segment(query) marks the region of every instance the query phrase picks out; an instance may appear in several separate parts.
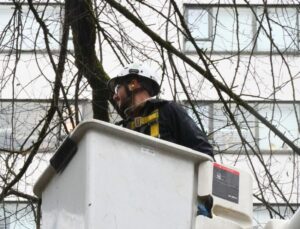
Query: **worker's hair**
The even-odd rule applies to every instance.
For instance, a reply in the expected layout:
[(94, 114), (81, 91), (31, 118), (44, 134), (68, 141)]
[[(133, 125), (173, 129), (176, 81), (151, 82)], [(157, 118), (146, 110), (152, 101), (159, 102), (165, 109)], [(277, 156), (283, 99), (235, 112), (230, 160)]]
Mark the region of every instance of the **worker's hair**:
[(154, 96), (154, 90), (151, 83), (146, 81), (149, 81), (144, 79), (143, 80), (139, 80), (140, 83), (142, 87), (143, 88), (148, 92), (151, 97)]
[(131, 76), (127, 76), (125, 81), (122, 81), (127, 84), (129, 84), (133, 79), (134, 81), (134, 79), (138, 81), (142, 87), (144, 89), (148, 92), (151, 97), (154, 96), (154, 91), (151, 81), (143, 77), (139, 77), (138, 75), (129, 75)]

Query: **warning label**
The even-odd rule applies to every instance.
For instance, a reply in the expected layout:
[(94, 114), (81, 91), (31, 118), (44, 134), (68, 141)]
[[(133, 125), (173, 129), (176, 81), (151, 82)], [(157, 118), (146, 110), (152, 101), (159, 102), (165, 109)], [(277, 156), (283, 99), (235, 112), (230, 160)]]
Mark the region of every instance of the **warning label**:
[(239, 172), (216, 163), (214, 163), (213, 174), (213, 181), (212, 194), (223, 199), (236, 203), (240, 202), (239, 201)]

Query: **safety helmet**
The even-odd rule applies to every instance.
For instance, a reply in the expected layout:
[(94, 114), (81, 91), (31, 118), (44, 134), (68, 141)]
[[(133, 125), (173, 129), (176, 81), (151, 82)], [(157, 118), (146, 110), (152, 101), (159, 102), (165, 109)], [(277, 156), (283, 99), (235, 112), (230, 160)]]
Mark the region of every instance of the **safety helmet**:
[(133, 63), (124, 67), (122, 71), (115, 77), (109, 80), (108, 83), (108, 88), (112, 91), (110, 92), (114, 92), (116, 85), (121, 84), (134, 77), (141, 81), (142, 85), (144, 85), (146, 90), (150, 93), (150, 96), (154, 96), (158, 94), (160, 89), (160, 87), (158, 83), (155, 75), (150, 69), (150, 68), (145, 65), (141, 63)]

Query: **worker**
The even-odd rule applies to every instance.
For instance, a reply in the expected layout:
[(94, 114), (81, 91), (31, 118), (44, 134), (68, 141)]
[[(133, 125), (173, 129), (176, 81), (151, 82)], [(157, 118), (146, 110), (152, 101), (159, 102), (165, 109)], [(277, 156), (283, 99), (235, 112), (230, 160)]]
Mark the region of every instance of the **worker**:
[(173, 101), (168, 101), (154, 98), (160, 92), (160, 87), (154, 75), (148, 67), (141, 63), (135, 63), (127, 66), (115, 77), (108, 82), (108, 87), (112, 94), (112, 97), (118, 108), (119, 112), (124, 119), (119, 124), (127, 128), (155, 137), (185, 146), (213, 157), (212, 147), (208, 141), (204, 133), (200, 130), (196, 124), (183, 108)]

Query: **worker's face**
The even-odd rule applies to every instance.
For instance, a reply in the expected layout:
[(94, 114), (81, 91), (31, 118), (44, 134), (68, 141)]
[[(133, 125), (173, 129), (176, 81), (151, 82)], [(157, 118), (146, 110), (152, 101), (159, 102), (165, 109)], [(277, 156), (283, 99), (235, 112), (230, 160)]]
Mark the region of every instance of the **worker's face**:
[(129, 98), (128, 97), (127, 92), (125, 86), (126, 85), (121, 84), (117, 84), (114, 91), (113, 99), (117, 105), (120, 111), (123, 112), (124, 112), (125, 109), (129, 107), (131, 102)]

